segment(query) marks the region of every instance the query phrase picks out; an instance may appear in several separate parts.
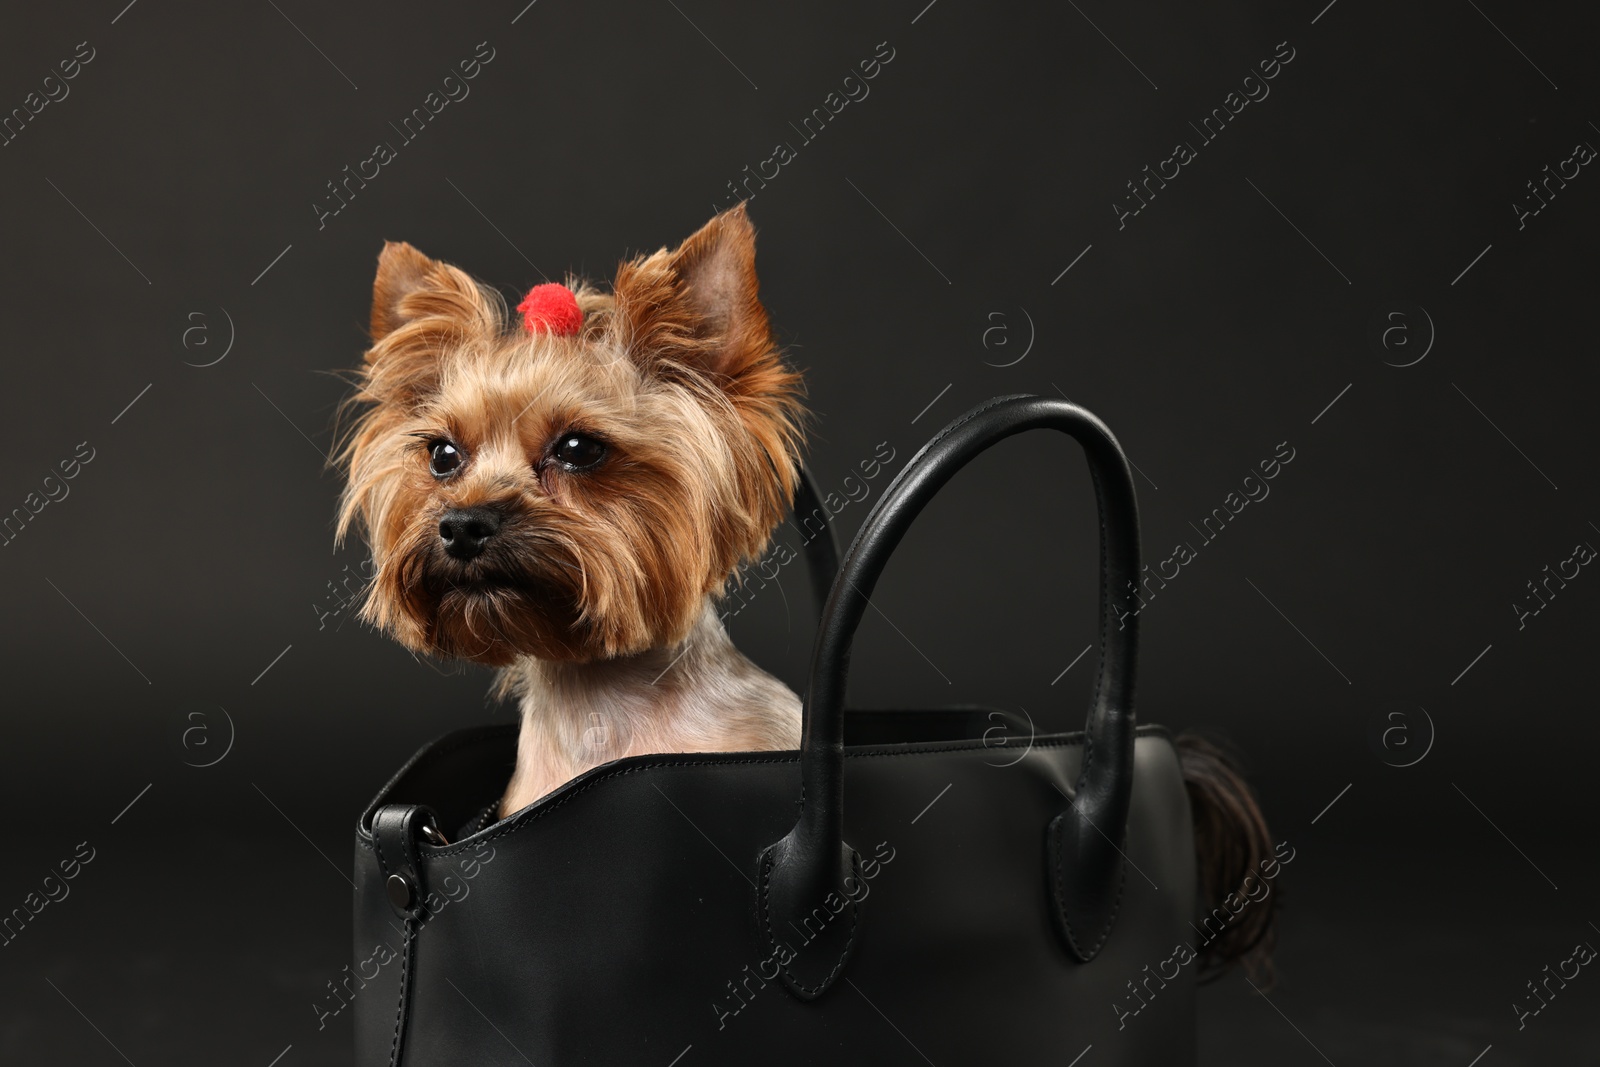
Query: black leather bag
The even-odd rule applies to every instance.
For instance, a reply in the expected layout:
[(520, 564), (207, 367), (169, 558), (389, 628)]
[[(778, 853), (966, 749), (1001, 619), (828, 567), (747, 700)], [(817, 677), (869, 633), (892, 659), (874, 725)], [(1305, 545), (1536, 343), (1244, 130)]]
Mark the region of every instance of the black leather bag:
[[(1134, 724), (1137, 618), (1123, 597), (1140, 572), (1136, 502), (1127, 460), (1109, 430), (1088, 411), (1059, 399), (1019, 396), (993, 399), (947, 426), (894, 478), (843, 557), (813, 648), (801, 751), (641, 756), (599, 766), (528, 808), (445, 844), (437, 828), (463, 827), (500, 792), (515, 758), (515, 726), (464, 729), (422, 749), (383, 790), (356, 829), (355, 982), (347, 981), (361, 1067), (512, 1064), (799, 1065), (829, 1064), (1180, 1065), (1194, 1063), (1194, 965), (1174, 950), (1189, 939), (1196, 893), (1190, 810), (1176, 751), (1164, 730)], [(1100, 663), (1086, 730), (996, 747), (986, 733), (996, 721), (982, 710), (844, 712), (851, 640), (889, 556), (926, 503), (969, 460), (999, 440), (1038, 427), (1066, 432), (1084, 446), (1095, 485), (1101, 524)]]

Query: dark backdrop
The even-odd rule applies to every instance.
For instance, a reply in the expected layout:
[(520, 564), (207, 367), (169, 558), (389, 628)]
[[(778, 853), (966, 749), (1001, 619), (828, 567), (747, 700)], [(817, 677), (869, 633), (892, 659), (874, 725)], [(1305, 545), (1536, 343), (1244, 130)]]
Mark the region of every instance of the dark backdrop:
[[(331, 544), (338, 477), (325, 468), (343, 369), (359, 361), (376, 251), (401, 238), (515, 293), (570, 268), (606, 280), (620, 255), (678, 241), (731, 200), (730, 181), (752, 179), (764, 295), (819, 414), (809, 460), (826, 490), (887, 441), (895, 469), (946, 420), (997, 392), (1061, 393), (1101, 414), (1137, 463), (1148, 559), (1193, 553), (1146, 607), (1142, 718), (1222, 733), (1246, 756), (1278, 836), (1297, 846), (1278, 986), (1267, 1001), (1236, 976), (1202, 996), (1205, 1063), (1534, 1063), (1594, 1057), (1600, 979), (1578, 980), (1519, 1030), (1513, 1003), (1543, 968), (1600, 936), (1591, 771), (1597, 597), (1574, 546), (1597, 543), (1592, 254), (1600, 191), (1585, 164), (1599, 138), (1592, 12), (1494, 2), (1117, 4), (741, 5), (685, 0), (633, 4), (97, 3), (8, 7), (0, 24), (0, 109), (17, 108), (0, 149), (5, 345), (0, 513), (22, 507), (2, 546), (6, 847), (0, 909), (9, 912), (85, 841), (94, 859), (0, 954), (0, 1061), (309, 1064), (348, 1060), (348, 1013), (318, 1031), (312, 1005), (348, 958), (348, 839), (356, 811), (412, 749), (445, 730), (510, 714), (487, 701), (488, 673), (417, 661), (350, 617), (363, 553)], [(1071, 442), (1028, 436), (997, 448), (960, 476), (905, 543), (861, 632), (853, 693), (859, 705), (985, 701), (1069, 729), (1086, 707), (1095, 576), (1092, 492)], [(741, 645), (797, 687), (810, 638), (805, 586), (793, 572), (733, 621)], [(395, 127), (474, 52), (492, 57), (409, 143)], [(1202, 527), (1264, 459), (1294, 455), (1210, 541)], [(329, 193), (381, 140), (397, 154), (351, 196)], [(887, 481), (838, 515), (848, 537)], [(844, 81), (877, 54), (874, 79)]]

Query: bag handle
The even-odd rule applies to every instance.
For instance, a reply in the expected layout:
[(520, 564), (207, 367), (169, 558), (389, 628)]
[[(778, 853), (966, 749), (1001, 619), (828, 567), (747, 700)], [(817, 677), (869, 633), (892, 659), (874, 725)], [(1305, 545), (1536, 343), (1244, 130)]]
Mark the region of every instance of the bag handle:
[[(1135, 726), (1134, 693), (1137, 656), (1137, 613), (1119, 608), (1141, 574), (1137, 506), (1129, 462), (1108, 428), (1092, 413), (1065, 400), (1028, 395), (993, 398), (946, 426), (899, 472), (852, 541), (826, 604), (814, 647), (804, 707), (800, 815), (792, 831), (761, 853), (758, 906), (762, 933), (788, 988), (803, 1000), (821, 996), (843, 969), (852, 946), (860, 909), (851, 885), (859, 887), (858, 856), (843, 839), (843, 710), (852, 641), (878, 579), (894, 549), (928, 502), (968, 462), (1001, 440), (1032, 429), (1054, 429), (1074, 437), (1084, 449), (1096, 493), (1101, 530), (1100, 655), (1095, 692), (1087, 718), (1081, 771), (1070, 804), (1051, 821), (1046, 832), (1050, 909), (1067, 950), (1081, 963), (1095, 958), (1115, 922), (1124, 868), (1122, 849), (1131, 799)], [(816, 926), (815, 916), (836, 915), (799, 953), (778, 938)]]
[(831, 519), (824, 505), (808, 468), (801, 464), (792, 507), (795, 528), (805, 539), (806, 535), (804, 519), (816, 518), (820, 528), (803, 542), (803, 546), (814, 606), (820, 615), (824, 609), (838, 569), (839, 554)]

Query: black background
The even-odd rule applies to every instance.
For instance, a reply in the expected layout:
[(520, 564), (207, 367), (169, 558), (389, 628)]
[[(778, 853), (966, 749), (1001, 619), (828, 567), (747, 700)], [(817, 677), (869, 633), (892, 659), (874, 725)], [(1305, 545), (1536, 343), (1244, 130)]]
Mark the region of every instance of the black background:
[[(731, 200), (727, 184), (789, 141), (799, 155), (753, 198), (765, 299), (819, 415), (809, 461), (826, 491), (887, 440), (899, 466), (945, 421), (998, 392), (1061, 393), (1101, 414), (1138, 464), (1147, 560), (1186, 540), (1200, 551), (1146, 610), (1142, 719), (1221, 732), (1244, 753), (1278, 836), (1296, 846), (1277, 987), (1266, 1001), (1237, 975), (1201, 995), (1203, 1063), (1534, 1064), (1593, 1059), (1600, 979), (1581, 977), (1520, 1031), (1512, 1004), (1541, 969), (1600, 936), (1591, 787), (1596, 596), (1585, 570), (1521, 628), (1512, 603), (1583, 541), (1597, 543), (1592, 241), (1600, 195), (1586, 167), (1519, 229), (1527, 182), (1599, 139), (1592, 12), (1494, 3), (1079, 4), (714, 5), (701, 0), (633, 4), (111, 3), (9, 8), (0, 24), (0, 108), (10, 110), (86, 39), (94, 59), (0, 154), (0, 285), (6, 311), (0, 513), (11, 513), (85, 440), (95, 458), (0, 551), (5, 591), (2, 912), (17, 906), (82, 840), (96, 851), (70, 889), (0, 950), (0, 1058), (3, 1062), (332, 1064), (349, 1060), (348, 1013), (318, 1032), (311, 1004), (348, 959), (348, 838), (357, 810), (413, 749), (444, 730), (512, 714), (487, 700), (488, 672), (420, 662), (350, 617), (330, 589), (359, 572), (361, 546), (331, 546), (338, 477), (325, 466), (343, 370), (360, 360), (376, 251), (402, 238), (515, 294), (570, 269), (606, 281), (621, 255), (679, 241)], [(1081, 720), (1092, 656), (1061, 673), (1094, 637), (1095, 530), (1089, 481), (1069, 441), (1030, 436), (1001, 445), (960, 476), (905, 543), (860, 634), (852, 694), (859, 706), (984, 701), (1065, 730)], [(484, 40), (495, 59), (322, 229), (315, 202)], [(794, 571), (733, 621), (740, 645), (798, 688), (809, 642), (810, 605)], [(1296, 458), (1211, 544), (1191, 530), (1283, 442)], [(895, 57), (811, 144), (792, 128), (886, 40)], [(1191, 130), (1282, 43), (1295, 57), (1211, 144)], [(1120, 229), (1115, 203), (1182, 139), (1198, 157)], [(871, 503), (839, 514), (847, 537)]]

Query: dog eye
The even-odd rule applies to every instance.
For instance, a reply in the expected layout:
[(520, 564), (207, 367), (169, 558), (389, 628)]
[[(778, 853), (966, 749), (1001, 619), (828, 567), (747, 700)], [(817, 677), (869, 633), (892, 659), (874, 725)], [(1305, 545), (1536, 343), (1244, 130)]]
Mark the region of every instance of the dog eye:
[(553, 457), (570, 469), (578, 470), (590, 468), (599, 463), (606, 453), (606, 446), (595, 438), (580, 433), (570, 432), (558, 439), (552, 453)]
[(462, 454), (451, 442), (444, 440), (435, 440), (430, 447), (430, 472), (436, 477), (445, 477), (456, 471), (461, 466), (463, 459)]

